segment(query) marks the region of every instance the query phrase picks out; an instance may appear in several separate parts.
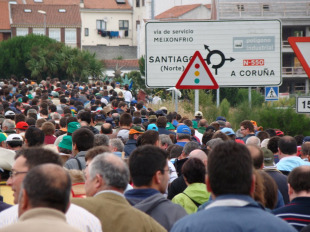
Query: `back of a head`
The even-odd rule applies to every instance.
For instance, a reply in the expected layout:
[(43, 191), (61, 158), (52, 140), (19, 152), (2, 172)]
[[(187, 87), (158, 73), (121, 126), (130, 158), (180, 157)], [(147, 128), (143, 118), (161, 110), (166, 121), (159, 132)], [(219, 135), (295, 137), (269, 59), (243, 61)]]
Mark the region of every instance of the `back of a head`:
[(112, 153), (106, 152), (95, 157), (90, 164), (89, 169), (90, 178), (92, 179), (98, 174), (104, 179), (106, 188), (107, 187), (116, 188), (123, 191), (127, 188), (127, 186), (129, 179), (129, 171), (127, 166), (123, 160)]
[(189, 184), (198, 183), (205, 183), (205, 179), (206, 169), (203, 163), (200, 159), (196, 158), (191, 158), (187, 160), (182, 167), (182, 172), (186, 180)]
[(43, 145), (45, 136), (43, 131), (35, 127), (32, 126), (28, 128), (25, 133), (25, 138), (27, 141), (27, 145), (30, 147)]
[(160, 116), (157, 118), (157, 122), (156, 123), (158, 127), (162, 128), (166, 128), (167, 120), (168, 119), (164, 116)]
[(132, 117), (131, 115), (127, 113), (123, 113), (120, 117), (120, 121), (119, 121), (121, 126), (131, 126), (132, 122)]
[(59, 210), (64, 213), (65, 213), (68, 207), (70, 197), (71, 187), (71, 181), (69, 176), (63, 168), (58, 165), (52, 164), (42, 164), (30, 170), (26, 176), (23, 182), (23, 187), (27, 193), (27, 194), (31, 208), (44, 207), (51, 208)]
[(19, 156), (23, 156), (26, 160), (26, 166), (30, 169), (38, 165), (48, 163), (52, 163), (57, 165), (62, 166), (62, 162), (59, 155), (54, 152), (51, 150), (40, 147), (34, 147), (30, 148), (24, 148), (18, 151), (15, 157), (16, 160)]
[(159, 140), (159, 133), (157, 131), (151, 130), (149, 130), (147, 131), (141, 135), (141, 145), (156, 145), (156, 144)]
[(281, 137), (278, 144), (279, 148), (283, 154), (289, 155), (293, 155), (297, 153), (297, 145), (296, 141), (293, 137), (289, 136), (283, 136), (285, 137)]
[(159, 137), (159, 139), (162, 145), (168, 144), (167, 145), (169, 146), (173, 144), (171, 139), (169, 135), (164, 134), (160, 134)]
[(310, 155), (310, 142), (306, 142), (304, 143), (303, 143), (301, 148), (302, 150), (303, 155)]
[(276, 207), (277, 203), (278, 192), (278, 188), (276, 183), (272, 177), (264, 171), (263, 170), (259, 170), (258, 173), (262, 178), (263, 179), (264, 191), (265, 207), (272, 210), (273, 209)]
[(260, 145), (261, 143), (259, 138), (255, 136), (253, 136), (249, 137), (246, 141), (246, 144), (249, 145), (254, 145), (258, 147), (260, 147)]
[(138, 187), (141, 186), (149, 186), (155, 173), (159, 170), (164, 173), (164, 169), (167, 164), (167, 157), (168, 155), (166, 151), (157, 147), (150, 145), (145, 145), (138, 148), (134, 150), (130, 156), (129, 161), (129, 167), (131, 175), (134, 185)]
[(225, 194), (242, 194), (249, 195), (251, 191), (252, 177), (253, 168), (252, 165), (252, 161), (250, 153), (247, 148), (243, 145), (232, 141), (226, 141), (220, 146), (216, 146), (211, 152), (208, 156), (208, 163), (207, 167), (210, 187), (211, 187), (213, 193), (217, 196)]
[(301, 166), (295, 168), (289, 173), (288, 178), (288, 182), (291, 187), (296, 193), (301, 193), (299, 192), (306, 191), (308, 194), (310, 190), (310, 166)]
[(179, 145), (173, 144), (175, 145), (170, 145), (173, 146), (171, 149), (168, 150), (170, 150), (169, 155), (169, 157), (170, 159), (179, 157), (182, 153), (183, 149), (183, 147)]
[(206, 153), (200, 149), (196, 149), (194, 150), (189, 154), (189, 158), (195, 158), (199, 159), (203, 162), (205, 162), (206, 161), (208, 157)]
[(200, 148), (200, 146), (197, 142), (191, 141), (189, 142), (187, 142), (184, 146), (183, 151), (186, 156), (187, 156), (194, 150)]
[(94, 146), (109, 146), (109, 137), (107, 135), (103, 134), (97, 134), (95, 135), (94, 136)]
[(72, 144), (77, 146), (77, 150), (80, 151), (86, 151), (91, 148), (93, 147), (94, 141), (94, 135), (92, 131), (90, 129), (86, 128), (80, 128), (73, 132), (72, 137)]
[(281, 137), (275, 136), (273, 137), (271, 137), (268, 142), (267, 147), (270, 150), (274, 153), (278, 153), (278, 145), (280, 138)]
[(264, 156), (263, 152), (259, 147), (255, 145), (248, 144), (246, 145), (251, 155), (253, 161), (253, 165), (255, 169), (261, 169), (263, 167), (264, 161)]

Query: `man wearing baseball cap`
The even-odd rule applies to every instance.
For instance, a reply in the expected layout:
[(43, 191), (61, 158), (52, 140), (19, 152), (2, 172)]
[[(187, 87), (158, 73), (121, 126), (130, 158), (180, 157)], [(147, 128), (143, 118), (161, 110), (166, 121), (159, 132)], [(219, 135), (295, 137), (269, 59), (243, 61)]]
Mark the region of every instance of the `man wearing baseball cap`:
[(23, 145), (23, 139), (21, 135), (19, 134), (12, 134), (8, 136), (6, 140), (7, 148), (7, 149), (15, 151), (17, 151), (21, 149)]
[(191, 138), (191, 131), (189, 127), (185, 125), (181, 125), (177, 127), (177, 133), (176, 138), (177, 142), (176, 145), (180, 145), (180, 146), (184, 147), (186, 143), (192, 141), (190, 140)]
[(129, 138), (124, 147), (125, 155), (127, 157), (129, 157), (133, 150), (135, 150), (137, 146), (137, 141), (138, 137), (144, 133), (146, 131), (140, 126), (133, 126), (129, 131)]
[(29, 127), (29, 126), (26, 122), (22, 121), (21, 121), (17, 123), (16, 126), (16, 133), (21, 135), (24, 136), (26, 131)]

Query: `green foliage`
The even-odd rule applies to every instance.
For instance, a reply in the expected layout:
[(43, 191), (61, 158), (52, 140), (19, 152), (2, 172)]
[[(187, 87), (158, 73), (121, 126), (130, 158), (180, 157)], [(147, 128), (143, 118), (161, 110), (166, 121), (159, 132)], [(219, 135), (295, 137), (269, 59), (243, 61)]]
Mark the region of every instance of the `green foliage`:
[(145, 60), (143, 56), (139, 59), (139, 69), (142, 76), (145, 76)]
[[(3, 78), (10, 78), (11, 75), (14, 75), (18, 77), (30, 76), (31, 72), (25, 65), (28, 60), (29, 60), (31, 56), (30, 54), (33, 47), (37, 47), (38, 48), (47, 46), (52, 43), (57, 42), (45, 36), (37, 35), (29, 34), (31, 35), (23, 36), (24, 37), (18, 36), (8, 40), (2, 41), (0, 44), (0, 76)], [(38, 66), (42, 64), (38, 64)]]
[(221, 103), (220, 106), (220, 115), (226, 117), (228, 117), (230, 108), (230, 104), (226, 98), (224, 98)]
[[(251, 93), (251, 106), (261, 106), (263, 104), (264, 100), (264, 96), (263, 96), (259, 93), (254, 90), (252, 90)], [(241, 103), (248, 102), (248, 88), (239, 88), (238, 91), (236, 98), (237, 98), (237, 105), (239, 105)]]
[(122, 85), (126, 85), (126, 84), (130, 85), (132, 80), (131, 78), (129, 79), (128, 80), (128, 75), (126, 74), (125, 74), (123, 79), (122, 77)]
[(310, 128), (304, 125), (310, 125), (310, 118), (303, 114), (297, 114), (293, 108), (280, 109), (267, 106), (262, 108), (258, 111), (259, 118), (259, 122), (265, 129), (270, 128), (277, 128), (281, 130), (286, 134), (294, 136), (299, 134), (308, 135), (310, 134)]
[[(95, 54), (92, 54), (87, 51), (80, 51), (79, 49), (66, 46), (62, 43), (57, 42), (45, 36), (31, 34), (23, 37), (15, 37), (9, 40), (0, 43), (0, 54), (4, 54), (0, 59), (0, 75), (8, 79), (12, 74), (17, 76), (19, 78), (23, 76), (30, 77), (39, 81), (47, 77), (47, 76), (74, 81), (88, 81), (88, 76), (93, 76), (95, 79), (102, 76), (103, 67), (102, 63), (95, 58)], [(10, 63), (11, 56), (14, 57), (14, 63)], [(9, 50), (11, 54), (7, 55)]]

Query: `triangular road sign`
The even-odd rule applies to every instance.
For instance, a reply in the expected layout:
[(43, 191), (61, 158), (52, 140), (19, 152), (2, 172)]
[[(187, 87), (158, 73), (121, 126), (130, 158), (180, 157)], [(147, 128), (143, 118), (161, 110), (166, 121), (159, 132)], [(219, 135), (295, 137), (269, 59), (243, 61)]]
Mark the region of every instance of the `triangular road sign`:
[(265, 100), (268, 101), (273, 100), (277, 100), (279, 99), (278, 92), (279, 88), (277, 87), (265, 87)]
[(310, 78), (310, 37), (289, 37), (288, 40), (298, 59), (302, 65), (305, 71), (309, 78)]
[(219, 87), (208, 67), (205, 62), (199, 51), (196, 51), (187, 66), (176, 85), (177, 90), (178, 89), (218, 89)]

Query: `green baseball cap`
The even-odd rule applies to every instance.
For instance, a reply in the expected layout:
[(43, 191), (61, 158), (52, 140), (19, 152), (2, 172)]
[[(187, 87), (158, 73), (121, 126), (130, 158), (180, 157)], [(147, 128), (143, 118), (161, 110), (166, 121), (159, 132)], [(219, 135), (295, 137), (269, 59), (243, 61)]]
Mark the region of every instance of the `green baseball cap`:
[(68, 125), (68, 131), (67, 129), (68, 133), (72, 133), (81, 127), (79, 123), (77, 122), (70, 122)]
[(175, 127), (171, 124), (173, 123), (167, 122), (166, 127), (167, 130), (175, 130)]
[(0, 143), (4, 141), (6, 141), (7, 137), (6, 134), (2, 133), (0, 133)]
[(66, 137), (65, 135), (61, 141), (58, 146), (61, 148), (68, 149), (68, 150), (72, 150), (72, 136), (67, 135)]

